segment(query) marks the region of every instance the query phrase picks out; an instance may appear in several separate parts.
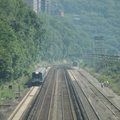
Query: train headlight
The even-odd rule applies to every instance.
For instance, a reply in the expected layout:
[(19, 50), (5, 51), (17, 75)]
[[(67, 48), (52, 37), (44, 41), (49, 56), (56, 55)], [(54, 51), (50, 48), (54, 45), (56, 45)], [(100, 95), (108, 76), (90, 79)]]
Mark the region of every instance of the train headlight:
[(39, 74), (39, 72), (35, 72), (35, 74)]

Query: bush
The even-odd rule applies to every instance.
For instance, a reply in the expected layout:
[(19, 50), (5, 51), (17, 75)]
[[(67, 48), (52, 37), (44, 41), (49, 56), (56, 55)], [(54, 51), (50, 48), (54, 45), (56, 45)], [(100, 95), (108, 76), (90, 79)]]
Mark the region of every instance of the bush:
[(7, 89), (2, 90), (1, 95), (1, 97), (7, 99), (11, 99), (15, 97), (14, 90), (9, 89), (5, 88)]

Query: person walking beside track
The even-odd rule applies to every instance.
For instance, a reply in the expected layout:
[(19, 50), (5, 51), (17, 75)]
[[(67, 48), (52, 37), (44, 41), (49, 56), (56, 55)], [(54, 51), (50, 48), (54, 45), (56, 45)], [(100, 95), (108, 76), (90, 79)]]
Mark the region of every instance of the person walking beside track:
[(106, 81), (104, 81), (104, 87), (106, 87)]
[(104, 81), (103, 85), (104, 83), (104, 87), (108, 87), (109, 86), (109, 82), (108, 81)]
[(101, 82), (101, 87), (104, 87), (104, 82)]
[(107, 80), (106, 82), (106, 87), (110, 86), (109, 85), (109, 82)]

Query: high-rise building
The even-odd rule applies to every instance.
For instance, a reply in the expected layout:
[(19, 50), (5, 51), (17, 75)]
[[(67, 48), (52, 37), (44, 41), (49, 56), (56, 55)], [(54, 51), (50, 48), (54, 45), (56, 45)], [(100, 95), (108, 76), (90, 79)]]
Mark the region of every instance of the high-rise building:
[(51, 14), (51, 0), (47, 0), (46, 7), (46, 12), (49, 14)]
[(51, 6), (50, 8), (51, 2), (51, 0), (25, 0), (29, 5), (32, 9), (33, 7), (33, 9), (36, 13), (39, 12), (44, 12), (50, 14), (51, 9), (50, 11)]
[(37, 1), (39, 0), (33, 0), (33, 9), (37, 14), (38, 10), (38, 5), (37, 7), (38, 2)]

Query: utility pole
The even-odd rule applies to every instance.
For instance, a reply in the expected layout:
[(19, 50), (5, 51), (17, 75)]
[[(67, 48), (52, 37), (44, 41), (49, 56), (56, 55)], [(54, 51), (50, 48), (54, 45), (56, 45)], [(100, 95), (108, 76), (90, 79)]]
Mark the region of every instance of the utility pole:
[(95, 53), (99, 55), (99, 54), (103, 54), (103, 36), (95, 36), (94, 38), (94, 42), (95, 46), (94, 47)]
[(94, 45), (93, 49), (94, 59), (94, 63), (95, 67), (97, 63), (98, 65), (98, 60), (103, 57), (99, 55), (102, 55), (103, 53), (103, 36), (95, 36), (94, 39)]

